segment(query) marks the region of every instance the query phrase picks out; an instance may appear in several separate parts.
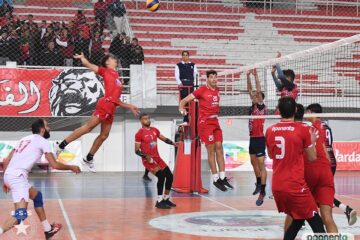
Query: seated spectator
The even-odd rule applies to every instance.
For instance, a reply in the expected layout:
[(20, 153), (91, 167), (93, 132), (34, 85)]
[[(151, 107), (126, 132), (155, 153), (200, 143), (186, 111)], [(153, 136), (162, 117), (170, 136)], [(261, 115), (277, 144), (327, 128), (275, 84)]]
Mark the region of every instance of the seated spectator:
[(63, 63), (63, 59), (61, 53), (57, 50), (55, 49), (55, 45), (54, 41), (50, 41), (49, 43), (48, 41), (47, 48), (43, 51), (42, 56), (42, 61), (41, 65), (46, 66), (61, 66)]
[(138, 40), (137, 38), (133, 38), (132, 40), (131, 47), (131, 64), (142, 64), (142, 63), (144, 60), (144, 55), (143, 48), (138, 44)]
[(97, 32), (93, 38), (92, 38), (90, 46), (91, 52), (91, 56), (90, 60), (93, 64), (98, 65), (100, 65), (101, 60), (104, 56), (104, 50), (102, 47), (103, 38), (101, 36), (100, 32)]
[(6, 1), (5, 0), (0, 8), (0, 17), (3, 17), (7, 14), (5, 13), (10, 13), (10, 15), (13, 15), (13, 7), (9, 5), (10, 4)]
[(8, 34), (6, 31), (3, 31), (0, 36), (0, 65), (5, 65), (6, 63), (6, 61), (10, 61), (9, 56), (8, 58), (9, 54), (8, 49), (9, 49)]
[(107, 7), (106, 3), (102, 0), (98, 0), (98, 2), (94, 4), (94, 12), (95, 18), (99, 19), (100, 21), (101, 27), (103, 30), (105, 23), (105, 22), (107, 11)]

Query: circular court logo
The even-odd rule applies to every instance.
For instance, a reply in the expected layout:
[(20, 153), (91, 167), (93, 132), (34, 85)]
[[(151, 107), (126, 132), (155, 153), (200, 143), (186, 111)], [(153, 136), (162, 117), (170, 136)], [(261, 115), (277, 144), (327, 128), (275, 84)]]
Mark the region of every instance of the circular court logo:
[[(283, 231), (284, 215), (280, 214), (276, 211), (221, 211), (195, 212), (169, 215), (160, 217), (150, 220), (149, 224), (153, 227), (159, 229), (178, 233), (212, 237), (232, 237), (255, 238), (271, 239), (283, 237)], [(341, 232), (351, 233), (355, 235), (360, 234), (360, 228), (359, 224), (348, 226), (346, 216), (341, 214), (334, 214), (334, 218)], [(311, 231), (310, 227), (307, 225), (305, 230), (303, 230), (297, 235), (300, 236), (304, 233)]]

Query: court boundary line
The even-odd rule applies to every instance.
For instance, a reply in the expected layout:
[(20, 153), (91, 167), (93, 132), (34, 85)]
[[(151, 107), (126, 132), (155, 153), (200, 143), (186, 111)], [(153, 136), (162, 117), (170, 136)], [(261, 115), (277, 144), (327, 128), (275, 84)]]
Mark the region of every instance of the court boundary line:
[(77, 240), (77, 238), (75, 234), (74, 230), (72, 226), (66, 210), (63, 203), (61, 198), (60, 197), (58, 193), (56, 193), (61, 210), (66, 223), (69, 230), (69, 234), (70, 234), (72, 240)]
[(223, 203), (211, 198), (198, 193), (194, 193), (194, 195), (197, 195), (208, 200), (212, 202), (217, 203), (217, 204), (232, 210), (235, 211), (240, 211), (240, 210), (235, 208)]

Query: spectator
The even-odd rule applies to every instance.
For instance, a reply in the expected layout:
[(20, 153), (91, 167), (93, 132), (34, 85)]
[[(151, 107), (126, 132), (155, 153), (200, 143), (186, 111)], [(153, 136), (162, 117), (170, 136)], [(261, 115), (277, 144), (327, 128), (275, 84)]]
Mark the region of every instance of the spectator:
[(94, 14), (96, 19), (99, 19), (101, 26), (102, 30), (104, 28), (105, 22), (107, 11), (107, 7), (106, 3), (102, 0), (98, 0), (98, 2), (94, 4)]
[(120, 34), (118, 34), (113, 40), (111, 43), (109, 50), (110, 53), (114, 54), (117, 58), (121, 60), (121, 57), (123, 50), (124, 47), (126, 34), (124, 33)]
[(126, 16), (126, 10), (124, 5), (122, 1), (120, 0), (114, 0), (114, 1), (110, 6), (111, 13), (113, 17), (117, 31), (117, 33), (127, 32), (126, 31), (126, 19), (125, 14)]
[(0, 6), (1, 6), (5, 3), (3, 2), (7, 2), (9, 6), (13, 6), (12, 1), (10, 0), (0, 0)]
[(100, 32), (96, 32), (93, 38), (92, 38), (90, 46), (91, 46), (91, 57), (90, 61), (94, 64), (96, 65), (100, 65), (101, 59), (105, 56), (103, 47), (102, 49), (102, 44), (103, 40), (100, 34)]
[(91, 30), (91, 36), (94, 37), (97, 32), (99, 32), (101, 36), (103, 33), (103, 27), (100, 22), (100, 19), (99, 18), (95, 18), (96, 22), (92, 25)]
[(73, 59), (74, 51), (75, 47), (71, 37), (68, 31), (68, 29), (64, 28), (63, 28), (61, 32), (61, 35), (56, 39), (56, 43), (59, 45), (60, 49), (60, 51), (64, 59), (64, 65), (67, 66), (73, 66)]
[(21, 57), (20, 64), (25, 65), (31, 64), (30, 57), (30, 47), (29, 40), (25, 38), (22, 43), (20, 47), (21, 55)]
[(131, 44), (130, 37), (126, 36), (125, 37), (124, 44), (122, 50), (120, 54), (120, 60), (122, 68), (125, 68), (126, 70), (123, 70), (122, 74), (124, 79), (124, 83), (127, 84), (128, 84), (130, 75), (130, 70), (128, 70), (130, 68), (131, 60)]
[(33, 20), (33, 15), (29, 14), (28, 17), (27, 24), (29, 25), (29, 29), (37, 28), (38, 26), (37, 25)]
[(40, 26), (40, 39), (42, 39), (45, 35), (47, 31), (47, 25), (46, 20), (42, 20), (42, 22)]
[(6, 63), (6, 61), (10, 61), (9, 56), (8, 58), (9, 54), (8, 49), (9, 49), (8, 34), (6, 31), (3, 31), (0, 36), (0, 65), (5, 65)]
[(8, 57), (9, 57), (11, 61), (16, 61), (18, 64), (20, 60), (20, 42), (18, 34), (16, 31), (17, 30), (12, 30), (8, 38)]
[(78, 11), (73, 21), (75, 26), (77, 26), (80, 22), (81, 19), (85, 17), (85, 16), (82, 11), (83, 10), (78, 10)]
[[(89, 52), (88, 47), (89, 47), (86, 42), (87, 41), (83, 38), (83, 34), (82, 30), (79, 30), (78, 34), (74, 39), (74, 47), (75, 45), (74, 52), (75, 54), (79, 54), (84, 51), (88, 53)], [(75, 60), (74, 65), (77, 66), (82, 66), (81, 62), (79, 60)]]
[(3, 17), (7, 14), (5, 13), (10, 13), (11, 16), (13, 12), (13, 7), (9, 5), (10, 4), (6, 1), (5, 0), (0, 8), (0, 17)]
[(47, 43), (47, 48), (43, 51), (42, 56), (42, 61), (41, 65), (46, 66), (61, 66), (63, 62), (63, 59), (59, 51), (55, 49), (55, 45), (54, 41), (51, 41)]
[(131, 47), (131, 64), (142, 64), (142, 63), (144, 60), (144, 55), (143, 48), (138, 44), (138, 40), (137, 38), (133, 38), (132, 40)]
[(91, 37), (90, 28), (89, 24), (86, 23), (86, 18), (84, 17), (82, 17), (79, 23), (78, 28), (81, 33), (82, 31), (82, 35), (81, 36), (83, 40), (83, 45), (82, 51), (87, 58), (89, 58), (89, 48)]

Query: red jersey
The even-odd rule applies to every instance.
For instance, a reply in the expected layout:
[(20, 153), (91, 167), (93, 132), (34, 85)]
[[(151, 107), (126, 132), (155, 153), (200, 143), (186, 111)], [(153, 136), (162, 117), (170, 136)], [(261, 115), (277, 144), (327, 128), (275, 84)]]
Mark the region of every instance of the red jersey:
[(336, 158), (333, 149), (333, 139), (332, 130), (326, 122), (322, 122), (322, 125), (325, 130), (326, 139), (325, 144), (327, 152), (329, 156), (331, 162), (331, 166), (334, 167), (338, 164), (336, 164)]
[(89, 25), (85, 23), (86, 24), (81, 24), (78, 26), (78, 30), (82, 30), (83, 31), (82, 38), (86, 39), (90, 39), (91, 36), (90, 31), (91, 29)]
[[(263, 137), (264, 135), (263, 131), (265, 119), (249, 119), (249, 133), (250, 137)], [(249, 115), (254, 116), (261, 116), (265, 115), (266, 109), (266, 108), (265, 104), (254, 104), (250, 107), (249, 111)]]
[(288, 96), (292, 97), (295, 100), (297, 100), (298, 94), (298, 88), (296, 84), (294, 84), (294, 86), (292, 90), (290, 91), (285, 87), (283, 87), (280, 93), (281, 97)]
[(304, 161), (303, 157), (304, 149), (312, 146), (310, 132), (303, 125), (292, 121), (281, 121), (269, 127), (266, 131), (266, 145), (271, 158), (273, 159), (273, 172), (272, 189), (273, 191), (288, 192), (298, 192), (306, 186), (306, 183), (304, 177)]
[(142, 153), (146, 154), (154, 158), (160, 157), (158, 151), (157, 144), (157, 140), (160, 135), (160, 131), (156, 128), (152, 127), (148, 128), (143, 128), (139, 129), (135, 136), (135, 142), (141, 144), (140, 148)]
[(330, 162), (328, 158), (327, 157), (325, 145), (326, 139), (326, 130), (323, 125), (323, 124), (319, 119), (312, 124), (312, 127), (316, 129), (318, 132), (318, 138), (316, 141), (316, 146), (315, 144), (317, 155), (317, 156), (316, 160), (311, 162), (306, 159), (305, 163), (305, 167), (315, 166), (313, 165), (316, 164), (320, 164), (330, 166)]
[(215, 118), (219, 114), (220, 108), (219, 104), (220, 100), (219, 92), (219, 88), (212, 89), (206, 85), (204, 85), (199, 88), (192, 93), (193, 97), (194, 97), (199, 100), (199, 119), (201, 120), (205, 120), (209, 118)]
[(103, 78), (104, 83), (105, 95), (104, 97), (106, 98), (110, 101), (117, 104), (119, 103), (120, 98), (122, 91), (122, 83), (117, 71), (114, 70), (109, 68), (99, 67), (98, 66), (98, 70), (97, 74)]

